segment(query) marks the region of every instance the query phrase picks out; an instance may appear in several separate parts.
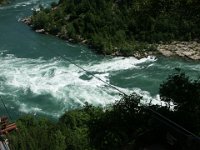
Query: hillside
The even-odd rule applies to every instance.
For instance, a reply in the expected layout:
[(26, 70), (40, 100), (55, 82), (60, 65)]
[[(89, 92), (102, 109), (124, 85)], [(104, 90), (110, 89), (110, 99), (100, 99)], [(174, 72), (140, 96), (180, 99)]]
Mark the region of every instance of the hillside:
[(196, 0), (141, 0), (143, 1), (137, 0), (60, 0), (58, 4), (52, 2), (52, 8), (41, 8), (41, 11), (35, 12), (31, 18), (32, 27), (39, 32), (44, 32), (56, 35), (61, 38), (73, 42), (80, 42), (88, 44), (91, 48), (95, 49), (98, 53), (104, 54), (123, 55), (132, 55), (138, 51), (142, 54), (145, 54), (145, 52), (154, 51), (156, 50), (155, 43), (177, 41), (184, 41), (197, 40), (200, 35), (200, 1)]

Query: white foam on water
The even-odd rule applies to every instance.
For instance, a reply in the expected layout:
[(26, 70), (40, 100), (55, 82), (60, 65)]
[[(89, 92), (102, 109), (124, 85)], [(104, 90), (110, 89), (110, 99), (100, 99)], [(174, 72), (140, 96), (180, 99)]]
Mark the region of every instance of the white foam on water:
[(14, 9), (15, 8), (23, 6), (24, 7), (28, 5), (31, 5), (33, 1), (23, 1), (25, 2), (21, 2), (14, 5)]
[(199, 64), (189, 65), (185, 65), (185, 68), (189, 70), (191, 69), (193, 71), (198, 71), (199, 73), (200, 69), (200, 64), (198, 63)]
[(13, 8), (11, 9), (15, 8), (24, 7), (34, 4), (36, 4), (40, 1), (38, 0), (28, 0), (30, 1), (25, 1), (14, 3), (16, 2), (12, 2), (11, 4), (0, 7), (0, 10), (10, 9)]
[(43, 110), (37, 107), (28, 107), (25, 103), (21, 103), (20, 106), (19, 110), (22, 112), (27, 113), (32, 112), (37, 113), (35, 112), (40, 112), (41, 114), (42, 111)]
[(125, 70), (135, 68), (141, 68), (137, 65), (147, 62), (155, 62), (157, 59), (153, 56), (149, 56), (146, 58), (139, 59), (139, 60), (133, 57), (117, 57), (110, 60), (107, 60), (102, 63), (104, 64), (100, 63), (95, 65), (94, 64), (90, 65), (89, 68), (88, 67), (88, 66), (83, 66), (87, 68), (90, 70), (90, 71), (99, 72), (105, 72), (114, 71)]
[(34, 115), (41, 114), (50, 116), (58, 118), (59, 117), (61, 113), (55, 113), (43, 111), (42, 109), (38, 107), (28, 106), (28, 105), (24, 103), (20, 103), (19, 106), (19, 110), (20, 112), (30, 114), (30, 113)]
[[(50, 60), (45, 60), (41, 58), (36, 59), (26, 58), (18, 58), (11, 54), (3, 54), (7, 52), (5, 51), (0, 54), (0, 77), (5, 79), (1, 83), (0, 92), (6, 94), (8, 93), (4, 87), (10, 88), (9, 92), (12, 94), (25, 95), (30, 92), (34, 95), (49, 95), (54, 98), (49, 98), (49, 101), (56, 105), (62, 106), (60, 110), (56, 110), (51, 112), (49, 110), (45, 110), (40, 104), (32, 104), (27, 101), (20, 101), (20, 96), (16, 101), (12, 101), (19, 107), (19, 111), (27, 113), (39, 113), (46, 114), (54, 116), (58, 116), (63, 113), (67, 109), (72, 108), (77, 105), (82, 105), (86, 102), (96, 105), (100, 105), (104, 106), (108, 104), (112, 103), (120, 99), (120, 96), (116, 90), (109, 87), (105, 83), (90, 75), (88, 78), (84, 79), (83, 76), (88, 76), (85, 72), (74, 65), (66, 62), (57, 58), (54, 58)], [(102, 61), (97, 64), (85, 64), (80, 66), (87, 70), (93, 72), (95, 76), (108, 83), (110, 83), (109, 76), (113, 71), (118, 71), (135, 68), (140, 68), (136, 65), (146, 62), (153, 62), (157, 60), (153, 57), (144, 58), (139, 60), (132, 57), (128, 58), (124, 58), (120, 57)], [(142, 91), (138, 89), (127, 89), (116, 87), (128, 94), (133, 92), (140, 93), (144, 96), (144, 99), (151, 99), (150, 93)]]
[(149, 92), (145, 91), (142, 91), (142, 90), (138, 88), (135, 88), (131, 91), (133, 91), (138, 94), (138, 95), (143, 97), (141, 102), (142, 104), (146, 104), (159, 105), (163, 106), (166, 104), (164, 102), (160, 100), (160, 96), (158, 93), (156, 96), (152, 97)]

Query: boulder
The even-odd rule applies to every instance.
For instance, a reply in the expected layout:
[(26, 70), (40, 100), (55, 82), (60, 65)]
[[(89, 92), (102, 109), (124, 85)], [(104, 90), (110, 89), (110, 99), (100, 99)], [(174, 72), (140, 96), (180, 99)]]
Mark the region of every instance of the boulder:
[(35, 32), (40, 33), (45, 33), (45, 30), (43, 29), (38, 29), (36, 30), (35, 31)]

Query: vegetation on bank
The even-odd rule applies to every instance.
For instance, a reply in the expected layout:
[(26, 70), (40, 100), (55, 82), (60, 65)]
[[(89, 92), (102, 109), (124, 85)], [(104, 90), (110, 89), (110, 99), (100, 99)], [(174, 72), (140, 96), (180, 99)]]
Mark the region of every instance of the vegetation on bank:
[[(141, 97), (134, 93), (129, 96), (124, 96), (121, 100), (106, 108), (95, 107), (87, 104), (82, 108), (74, 110), (67, 111), (64, 115), (60, 117), (58, 122), (54, 123), (46, 119), (29, 116), (24, 117), (17, 120), (19, 131), (9, 135), (9, 140), (11, 149), (22, 150), (33, 150), (37, 149), (42, 150), (91, 150), (108, 150), (113, 149), (117, 150), (126, 149), (133, 149), (137, 150), (156, 143), (169, 146), (168, 141), (172, 144), (170, 149), (188, 150), (186, 149), (195, 150), (200, 148), (198, 144), (196, 145), (193, 137), (184, 133), (180, 129), (170, 125), (169, 122), (164, 121), (153, 113), (149, 109), (156, 111), (169, 118), (194, 133), (200, 136), (200, 80), (192, 80), (183, 73), (179, 72), (168, 77), (167, 81), (163, 82), (160, 87), (160, 94), (161, 98), (166, 104), (166, 106), (159, 106), (151, 105), (147, 107), (139, 104), (142, 97)], [(171, 101), (175, 106), (172, 110)], [(172, 139), (166, 139), (170, 137)]]
[(9, 2), (8, 0), (0, 0), (0, 6), (6, 4), (10, 3)]
[(31, 18), (31, 22), (33, 29), (43, 29), (48, 33), (59, 36), (59, 37), (70, 41), (87, 43), (90, 47), (95, 49), (97, 52), (105, 54), (114, 54), (131, 55), (136, 51), (155, 51), (156, 48), (153, 43), (173, 41), (173, 40), (180, 41), (186, 41), (198, 39), (200, 36), (200, 0), (60, 0), (58, 4), (52, 2), (52, 8), (43, 8), (38, 12), (34, 12)]

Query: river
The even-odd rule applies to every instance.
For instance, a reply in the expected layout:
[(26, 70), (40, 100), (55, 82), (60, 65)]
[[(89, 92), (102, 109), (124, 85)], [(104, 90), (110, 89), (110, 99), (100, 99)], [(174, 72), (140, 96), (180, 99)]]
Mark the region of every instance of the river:
[[(51, 118), (57, 118), (67, 110), (82, 106), (86, 102), (95, 105), (100, 105), (104, 106), (120, 99), (119, 92), (111, 88), (106, 84), (67, 61), (68, 59), (94, 74), (94, 75), (128, 94), (135, 92), (143, 96), (144, 102), (149, 102), (151, 99), (154, 104), (160, 103), (158, 94), (159, 86), (167, 77), (170, 73), (174, 72), (175, 68), (180, 68), (192, 77), (197, 78), (200, 74), (200, 63), (194, 61), (178, 59), (179, 58), (151, 57), (139, 59), (131, 57), (127, 58), (119, 57), (103, 56), (95, 54), (85, 46), (76, 44), (71, 44), (52, 36), (39, 34), (34, 32), (26, 25), (19, 21), (23, 17), (31, 15), (33, 9), (37, 9), (40, 5), (47, 6), (52, 2), (49, 0), (32, 0), (28, 1), (16, 0), (8, 5), (0, 8), (0, 93), (11, 115), (14, 119), (26, 114), (32, 114), (38, 116), (47, 116)], [(6, 112), (2, 104), (0, 104), (0, 115), (6, 115)]]

